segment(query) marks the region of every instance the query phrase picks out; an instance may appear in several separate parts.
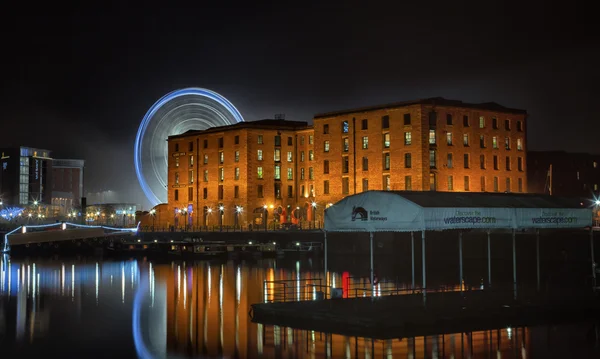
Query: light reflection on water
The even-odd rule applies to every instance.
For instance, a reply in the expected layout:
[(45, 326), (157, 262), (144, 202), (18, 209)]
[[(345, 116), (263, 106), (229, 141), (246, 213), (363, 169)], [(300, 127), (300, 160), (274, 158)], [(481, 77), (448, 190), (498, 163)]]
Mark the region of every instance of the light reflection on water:
[[(303, 292), (304, 280), (317, 280), (323, 275), (320, 268), (313, 269), (309, 261), (295, 261), (288, 264), (267, 260), (250, 263), (238, 262), (152, 263), (144, 261), (101, 262), (92, 259), (81, 261), (70, 260), (12, 261), (5, 255), (0, 260), (0, 337), (3, 349), (16, 356), (61, 354), (65, 357), (92, 357), (101, 349), (103, 356), (155, 358), (170, 357), (299, 358), (525, 358), (552, 352), (547, 349), (561, 344), (561, 340), (551, 340), (553, 333), (550, 328), (508, 328), (390, 340), (375, 340), (255, 324), (249, 318), (250, 305), (273, 299), (274, 284), (267, 281), (288, 280), (294, 289), (292, 299), (313, 298), (314, 287)], [(331, 285), (344, 282), (342, 274), (332, 272), (326, 281)], [(590, 357), (598, 356), (598, 352), (593, 352), (593, 345), (583, 340), (592, 347)], [(578, 327), (584, 337), (588, 333), (585, 327)], [(577, 357), (586, 357), (588, 351), (583, 351)]]

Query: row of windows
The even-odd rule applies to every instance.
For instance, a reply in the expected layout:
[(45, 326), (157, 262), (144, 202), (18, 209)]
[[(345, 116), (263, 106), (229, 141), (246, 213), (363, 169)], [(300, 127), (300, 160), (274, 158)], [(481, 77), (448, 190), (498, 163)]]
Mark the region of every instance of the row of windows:
[[(274, 139), (275, 146), (281, 146), (281, 136), (277, 135), (273, 137)], [(218, 140), (218, 148), (224, 148), (224, 138), (220, 137)], [(263, 135), (257, 135), (257, 144), (264, 144)], [(188, 144), (188, 151), (191, 152), (194, 150), (194, 142), (191, 140)], [(234, 137), (234, 145), (238, 145), (240, 143), (239, 134)], [(287, 138), (287, 145), (293, 145), (293, 137), (289, 136)], [(208, 139), (203, 139), (203, 148), (206, 149), (208, 148)], [(313, 135), (309, 135), (308, 140), (309, 144), (313, 144), (314, 139)], [(177, 152), (180, 150), (179, 143), (174, 143), (175, 148), (174, 151)], [(300, 144), (304, 146), (305, 136), (300, 136)]]
[[(381, 129), (389, 129), (389, 115), (384, 115), (381, 119)], [(403, 115), (403, 124), (406, 126), (411, 125), (411, 113), (407, 113)], [(349, 121), (343, 121), (341, 124), (341, 133), (349, 133)], [(454, 118), (452, 114), (446, 114), (446, 125), (454, 125), (455, 123)], [(437, 125), (437, 114), (433, 111), (430, 115), (430, 125)], [(369, 126), (369, 122), (368, 119), (361, 119), (361, 130), (368, 130)], [(511, 131), (511, 119), (504, 119), (504, 130)], [(486, 128), (486, 118), (482, 115), (479, 119), (479, 128)], [(465, 115), (463, 117), (463, 127), (470, 127), (470, 121), (469, 116)], [(499, 129), (499, 122), (497, 118), (492, 117), (492, 129)], [(517, 131), (522, 132), (523, 130), (523, 124), (521, 120), (516, 121)], [(329, 124), (323, 124), (323, 134), (329, 134), (330, 132)]]
[[(274, 154), (274, 162), (281, 162), (281, 149), (275, 149)], [(264, 157), (263, 150), (258, 149), (257, 152), (257, 161), (263, 161)], [(287, 162), (293, 162), (293, 151), (287, 151), (286, 155)], [(218, 155), (218, 160), (219, 164), (224, 164), (224, 152), (220, 151)], [(194, 156), (190, 155), (188, 158), (188, 166), (193, 168), (194, 164)], [(175, 167), (180, 167), (180, 155), (173, 158)], [(240, 162), (240, 151), (235, 151), (234, 158), (234, 162)], [(308, 153), (309, 161), (314, 161), (314, 154), (313, 150), (309, 150)], [(203, 157), (203, 164), (207, 165), (209, 161), (209, 157), (206, 153)], [(300, 161), (303, 162), (305, 161), (305, 152), (301, 150), (300, 155)]]
[[(429, 152), (430, 168), (437, 168), (437, 150), (430, 150)], [(471, 168), (470, 159), (470, 154), (463, 154), (463, 168), (467, 169)], [(453, 154), (448, 152), (447, 157), (446, 168), (453, 168)], [(486, 156), (483, 154), (481, 154), (479, 164), (480, 162), (480, 169), (487, 169)], [(499, 158), (496, 154), (492, 156), (494, 170), (499, 170)], [(512, 170), (511, 162), (511, 158), (507, 155), (505, 158), (505, 169), (508, 171)], [(517, 171), (523, 171), (523, 158), (518, 156), (517, 161)], [(405, 163), (406, 161), (406, 155), (408, 155), (410, 161), (410, 154), (405, 155)]]

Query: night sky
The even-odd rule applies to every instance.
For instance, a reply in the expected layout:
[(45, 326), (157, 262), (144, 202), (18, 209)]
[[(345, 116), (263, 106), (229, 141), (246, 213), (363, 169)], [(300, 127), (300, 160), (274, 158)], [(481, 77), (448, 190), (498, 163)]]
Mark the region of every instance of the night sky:
[(52, 149), (56, 158), (82, 158), (86, 160), (86, 191), (115, 190), (124, 194), (120, 200), (144, 204), (133, 168), (133, 143), (139, 122), (153, 102), (169, 91), (188, 86), (205, 87), (221, 93), (237, 107), (247, 121), (271, 117), (276, 113), (285, 113), (288, 120), (310, 121), (315, 113), (406, 100), (439, 96), (471, 102), (495, 101), (503, 105), (528, 110), (529, 150), (561, 150), (600, 153), (597, 138), (600, 131), (596, 104), (600, 94), (600, 56), (596, 16), (587, 3), (572, 1), (561, 3), (561, 8), (542, 1), (527, 4), (506, 2), (443, 3), (421, 2), (417, 6), (394, 0), (391, 6), (373, 1), (343, 2), (328, 5), (291, 2), (256, 5), (216, 2), (210, 6), (197, 1), (194, 8), (167, 8), (146, 3), (146, 7), (116, 8), (109, 13), (96, 9), (11, 9), (2, 20), (2, 118), (0, 134), (1, 146), (22, 145)]

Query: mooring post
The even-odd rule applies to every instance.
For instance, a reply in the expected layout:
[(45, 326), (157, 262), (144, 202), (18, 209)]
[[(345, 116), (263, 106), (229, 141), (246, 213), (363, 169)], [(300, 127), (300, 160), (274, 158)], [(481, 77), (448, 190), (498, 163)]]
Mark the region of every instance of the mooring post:
[(415, 286), (415, 261), (414, 242), (414, 232), (411, 232), (411, 255), (412, 275), (412, 286), (411, 288), (414, 292)]
[(517, 230), (513, 229), (512, 234), (512, 240), (513, 260), (513, 281), (514, 297), (516, 300), (517, 294), (517, 282), (516, 261), (516, 231)]
[(595, 291), (596, 288), (596, 266), (594, 249), (594, 245), (593, 226), (590, 230), (590, 241), (592, 269), (593, 287)]
[(537, 291), (540, 291), (540, 286), (541, 288), (540, 281), (540, 261), (539, 242), (539, 229), (536, 229), (536, 255), (537, 275)]
[(374, 297), (375, 293), (374, 274), (374, 270), (373, 249), (373, 232), (369, 232), (370, 242), (370, 278), (372, 290), (371, 295), (371, 297)]
[(488, 229), (487, 234), (487, 242), (488, 266), (488, 288), (491, 288), (492, 284), (491, 267), (491, 241), (490, 239), (491, 233)]
[(463, 289), (463, 256), (462, 235), (462, 231), (459, 231), (459, 239), (458, 237), (459, 245), (459, 282), (460, 290), (462, 293)]
[(425, 230), (423, 230), (422, 233), (422, 286), (423, 298), (425, 304), (426, 298), (426, 258), (425, 237)]

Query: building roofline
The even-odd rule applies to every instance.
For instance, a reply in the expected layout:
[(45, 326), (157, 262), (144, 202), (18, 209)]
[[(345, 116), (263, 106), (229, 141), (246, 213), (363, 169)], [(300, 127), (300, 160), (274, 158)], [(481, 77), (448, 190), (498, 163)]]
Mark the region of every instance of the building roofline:
[(202, 134), (206, 134), (245, 129), (257, 129), (280, 130), (292, 130), (294, 131), (311, 129), (307, 122), (301, 121), (273, 120), (274, 119), (262, 119), (264, 120), (239, 122), (235, 124), (210, 128), (203, 130), (190, 130), (181, 134), (168, 136), (168, 139), (181, 138)]
[(320, 113), (315, 115), (313, 119), (317, 119), (331, 117), (353, 113), (358, 113), (384, 109), (388, 109), (412, 106), (417, 105), (450, 106), (493, 111), (501, 113), (505, 113), (522, 114), (527, 115), (527, 110), (508, 108), (494, 102), (482, 103), (478, 104), (466, 103), (459, 100), (452, 100), (439, 97), (431, 98), (399, 102), (377, 105), (363, 107), (351, 109), (330, 112)]

